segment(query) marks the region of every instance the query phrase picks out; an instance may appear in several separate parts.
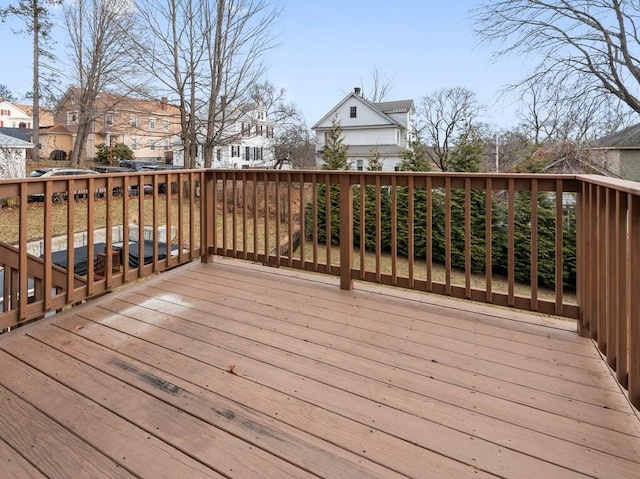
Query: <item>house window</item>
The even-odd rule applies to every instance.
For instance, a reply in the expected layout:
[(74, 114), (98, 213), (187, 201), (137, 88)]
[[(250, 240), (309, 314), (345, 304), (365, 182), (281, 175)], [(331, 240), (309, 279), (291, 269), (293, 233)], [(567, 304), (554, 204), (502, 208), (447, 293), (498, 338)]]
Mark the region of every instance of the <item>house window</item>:
[(3, 116), (11, 116), (11, 114), (10, 110), (6, 110), (2, 109), (1, 111), (0, 109), (0, 115)]
[(363, 171), (364, 169), (364, 163), (363, 159), (357, 159), (356, 162), (356, 169), (359, 171)]
[(216, 149), (216, 158), (217, 162), (221, 162), (222, 158), (222, 152), (220, 148)]
[(131, 127), (135, 127), (134, 128), (138, 126), (137, 120), (137, 116), (132, 115), (130, 118), (130, 123)]
[(232, 145), (231, 148), (231, 156), (234, 157), (240, 157), (240, 146)]
[(357, 107), (355, 106), (351, 106), (350, 109), (350, 118), (356, 118), (357, 116)]
[(155, 130), (155, 126), (156, 122), (155, 118), (149, 118), (149, 129), (151, 130)]
[(400, 130), (396, 130), (396, 142), (399, 146), (400, 142)]
[(135, 138), (131, 140), (131, 149), (133, 150), (137, 150), (138, 145), (137, 142), (137, 138), (136, 140)]
[(105, 116), (105, 125), (110, 126), (114, 125), (113, 124), (113, 114), (111, 113), (107, 113)]
[(68, 112), (67, 113), (67, 124), (69, 125), (73, 124), (77, 124), (78, 120), (78, 112), (76, 111), (70, 111)]
[(264, 111), (258, 111), (257, 114), (257, 119), (259, 120), (263, 120), (263, 122), (266, 118), (266, 112)]
[(245, 158), (243, 158), (247, 161), (251, 161), (251, 148), (247, 146), (246, 148), (245, 146)]
[(156, 147), (156, 143), (155, 140), (150, 140), (149, 143), (150, 150), (155, 151)]
[(165, 151), (169, 150), (169, 139), (165, 139), (163, 142), (163, 146)]
[(164, 120), (163, 123), (163, 127), (165, 131), (168, 131), (169, 129), (169, 122), (168, 120)]

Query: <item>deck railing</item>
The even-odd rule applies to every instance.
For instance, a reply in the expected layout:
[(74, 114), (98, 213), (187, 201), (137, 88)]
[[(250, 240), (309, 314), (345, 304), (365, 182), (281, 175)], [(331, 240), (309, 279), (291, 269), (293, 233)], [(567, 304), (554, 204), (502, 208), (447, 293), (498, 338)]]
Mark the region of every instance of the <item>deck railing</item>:
[(0, 198), (4, 207), (0, 229), (0, 270), (2, 294), (0, 298), (0, 332), (39, 318), (72, 304), (76, 304), (132, 281), (181, 264), (202, 256), (200, 231), (201, 215), (199, 188), (204, 178), (204, 171), (170, 171), (124, 174), (67, 176), (48, 179), (0, 180)]
[[(640, 195), (639, 184), (586, 175), (519, 175), (253, 170), (173, 171), (54, 179), (0, 181), (0, 197), (17, 204), (14, 232), (0, 231), (0, 267), (4, 268), (0, 330), (5, 330), (135, 280), (198, 258), (209, 262), (214, 254), (337, 276), (343, 289), (350, 289), (354, 280), (373, 282), (576, 319), (580, 334), (593, 337), (636, 407), (640, 406)], [(86, 245), (87, 271), (76, 271), (76, 247)], [(145, 259), (136, 241), (146, 230), (151, 250)], [(54, 250), (62, 248), (67, 269), (55, 264)], [(104, 254), (101, 261), (94, 243), (104, 243), (104, 251), (118, 251), (118, 256)], [(42, 203), (29, 203), (29, 199), (43, 199)], [(36, 254), (32, 241), (41, 246)]]

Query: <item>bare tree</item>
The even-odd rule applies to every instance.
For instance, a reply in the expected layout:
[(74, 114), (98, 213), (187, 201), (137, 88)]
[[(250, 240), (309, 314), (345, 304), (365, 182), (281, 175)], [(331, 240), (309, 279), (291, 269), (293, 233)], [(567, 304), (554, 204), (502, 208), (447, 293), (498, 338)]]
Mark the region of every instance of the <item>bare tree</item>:
[(539, 82), (529, 81), (522, 87), (521, 106), (519, 111), (520, 125), (525, 129), (531, 132), (531, 140), (537, 145), (550, 141), (564, 141), (585, 142), (598, 137), (609, 134), (626, 124), (629, 118), (630, 110), (622, 105), (617, 99), (610, 96), (583, 94), (584, 88), (580, 83), (564, 84), (550, 84), (546, 82)]
[(61, 3), (61, 0), (19, 0), (17, 4), (0, 9), (0, 18), (4, 18), (9, 15), (19, 18), (25, 26), (26, 32), (32, 35), (33, 59), (32, 88), (31, 96), (33, 103), (32, 111), (33, 117), (32, 144), (33, 142), (32, 158), (37, 161), (40, 155), (39, 127), (40, 123), (40, 104), (41, 76), (40, 69), (42, 56), (52, 58), (51, 50), (46, 48), (46, 44), (50, 39), (50, 33), (53, 25), (48, 7)]
[(202, 85), (202, 75), (205, 60), (204, 9), (202, 0), (147, 0), (138, 4), (140, 18), (145, 36), (138, 41), (137, 47), (140, 52), (141, 66), (160, 84), (162, 89), (166, 92), (170, 102), (178, 106), (180, 110), (181, 136), (185, 168), (193, 168), (196, 164), (199, 126), (198, 113), (204, 108)]
[(582, 88), (581, 95), (608, 96), (615, 97), (636, 112), (640, 112), (640, 100), (638, 93), (640, 82), (640, 33), (637, 28), (640, 17), (640, 3), (636, 1), (612, 0), (503, 0), (499, 1), (488, 1), (473, 12), (478, 34), (485, 42), (501, 44), (495, 55), (504, 56), (514, 53), (539, 55), (540, 60), (536, 69), (518, 85), (528, 85), (532, 81), (548, 85), (579, 82)]
[(263, 60), (265, 52), (274, 46), (275, 39), (272, 30), (280, 14), (280, 9), (272, 8), (266, 0), (209, 0), (204, 7), (204, 34), (207, 64), (204, 76), (208, 79), (207, 90), (207, 107), (204, 152), (205, 167), (211, 167), (213, 158), (214, 148), (232, 143), (235, 139), (231, 129), (243, 115), (255, 108), (250, 99), (251, 86), (259, 82), (265, 71)]
[(74, 80), (77, 86), (75, 92), (78, 106), (77, 133), (70, 159), (72, 165), (76, 165), (85, 160), (85, 147), (92, 127), (93, 121), (100, 112), (96, 110), (96, 99), (101, 91), (118, 90), (125, 94), (130, 93), (131, 87), (126, 82), (136, 68), (138, 61), (130, 56), (136, 51), (132, 47), (131, 39), (136, 35), (134, 5), (128, 0), (77, 0), (64, 3), (64, 17), (68, 35)]
[(365, 98), (370, 101), (375, 103), (384, 101), (391, 92), (393, 88), (393, 82), (387, 78), (378, 68), (374, 68), (371, 74), (371, 89), (366, 88), (363, 80), (361, 78), (361, 90), (363, 93)]
[(454, 139), (470, 126), (481, 112), (481, 107), (478, 103), (474, 93), (464, 87), (455, 87), (442, 89), (422, 98), (419, 102), (417, 109), (417, 129), (422, 141), (428, 148), (427, 153), (429, 158), (440, 171), (449, 171), (448, 165), (450, 150)]

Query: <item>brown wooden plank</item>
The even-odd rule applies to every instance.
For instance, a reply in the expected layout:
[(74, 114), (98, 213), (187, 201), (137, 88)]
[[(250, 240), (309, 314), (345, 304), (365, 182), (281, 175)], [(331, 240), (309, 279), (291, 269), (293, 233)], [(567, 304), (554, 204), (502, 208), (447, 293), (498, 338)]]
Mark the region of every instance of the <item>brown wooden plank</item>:
[[(490, 337), (492, 341), (503, 338), (506, 343), (521, 343), (539, 346), (542, 337), (544, 348), (595, 358), (600, 357), (590, 342), (579, 337), (573, 332), (540, 327), (540, 322), (531, 324), (522, 321), (528, 317), (516, 312), (515, 321), (505, 321), (500, 317), (486, 314), (486, 307), (474, 305), (473, 310), (466, 310), (462, 304), (432, 296), (426, 297), (424, 302), (416, 302), (406, 301), (407, 292), (392, 290), (402, 297), (383, 295), (373, 295), (353, 291), (346, 295), (335, 296), (335, 285), (320, 284), (316, 282), (305, 284), (279, 273), (278, 288), (291, 300), (337, 312), (350, 312), (354, 306), (375, 312), (387, 313), (379, 318), (374, 315), (372, 319), (398, 325), (397, 317), (403, 317), (417, 321), (412, 328), (423, 326), (430, 329), (434, 325), (450, 326)], [(248, 288), (259, 287), (269, 273), (263, 269), (251, 268), (248, 275), (233, 267), (217, 271), (211, 277), (212, 271), (202, 270), (201, 273), (210, 276), (209, 280), (215, 283), (227, 279), (244, 283)], [(492, 346), (501, 350), (501, 342), (492, 342)], [(508, 316), (512, 311), (505, 310), (497, 312)], [(497, 308), (490, 307), (494, 315)], [(454, 307), (456, 314), (451, 314)], [(183, 270), (178, 274), (187, 273)], [(416, 298), (417, 294), (409, 297)]]
[(136, 477), (80, 439), (61, 425), (46, 416), (21, 398), (0, 385), (0, 438), (29, 462), (35, 465), (46, 477), (54, 479), (67, 479), (71, 477), (94, 477), (131, 478)]
[[(54, 418), (93, 447), (107, 456), (116, 459), (124, 468), (141, 477), (168, 478), (180, 477), (199, 478), (219, 478), (224, 477), (204, 466), (179, 450), (167, 444), (153, 436), (154, 431), (144, 431), (112, 412), (61, 384), (58, 377), (54, 380), (37, 370), (30, 367), (4, 352), (0, 351), (0, 368), (3, 372), (1, 384), (50, 417)], [(22, 341), (13, 343), (11, 349), (21, 355), (39, 354), (46, 362), (54, 363), (64, 358), (63, 354), (25, 337)]]
[[(352, 352), (351, 356), (337, 357), (333, 360), (328, 360), (323, 356), (323, 352), (332, 346), (336, 349), (341, 338), (336, 338), (333, 343), (329, 340), (324, 340), (319, 332), (302, 328), (298, 328), (302, 331), (309, 330), (309, 337), (302, 334), (295, 336), (289, 334), (282, 338), (281, 343), (274, 339), (278, 336), (270, 333), (267, 342), (280, 350), (284, 349), (289, 352), (308, 357), (311, 361), (308, 365), (298, 357), (294, 362), (296, 371), (301, 374), (312, 368), (319, 369), (319, 365), (313, 365), (318, 359), (327, 364), (357, 373), (359, 372), (360, 357), (366, 357), (367, 351), (357, 347), (357, 345), (347, 346), (344, 350)], [(197, 327), (186, 324), (178, 326), (183, 333), (192, 337), (204, 338), (211, 334), (217, 337), (226, 345), (240, 345), (243, 350), (233, 349), (243, 354), (251, 356), (256, 343), (264, 334), (264, 330), (268, 325), (260, 325), (259, 321), (253, 328), (242, 324), (251, 315), (244, 311), (239, 313), (240, 321), (223, 320), (223, 324), (219, 324), (214, 318), (203, 317), (200, 313), (186, 311), (184, 309), (173, 311), (178, 317), (192, 321), (207, 327), (201, 331)], [(465, 407), (478, 413), (483, 413), (481, 395), (479, 391), (460, 389), (454, 393), (453, 389), (459, 389), (454, 386), (434, 384), (430, 382), (428, 388), (421, 389), (421, 393), (442, 401), (442, 394), (446, 397), (445, 401)], [(587, 442), (591, 447), (601, 447), (606, 450), (616, 442), (613, 438), (617, 435), (607, 435), (600, 431), (600, 439), (597, 433), (600, 428), (595, 428), (586, 438), (579, 436), (577, 440), (573, 434), (578, 427), (579, 423), (575, 421), (566, 421), (566, 427), (563, 433), (573, 437), (577, 443)], [(521, 408), (525, 413), (514, 421), (524, 423), (527, 428), (544, 431), (548, 434), (547, 429), (556, 427), (558, 416), (547, 416), (543, 421), (544, 415)], [(384, 364), (392, 364), (395, 370), (408, 369), (407, 362), (411, 360), (411, 356), (401, 356), (395, 364), (394, 359), (385, 362), (377, 357), (371, 378), (386, 381), (387, 377), (384, 373)], [(112, 305), (114, 311), (118, 311), (144, 321), (145, 315), (144, 308), (138, 308), (126, 303), (119, 305), (115, 301)], [(155, 305), (150, 301), (142, 301), (147, 309), (156, 306), (155, 324), (160, 324), (171, 321), (159, 311), (167, 311), (170, 307), (164, 308), (160, 305)], [(362, 380), (351, 375), (347, 380), (353, 383), (353, 392), (362, 389), (366, 385), (357, 385)], [(291, 368), (288, 364), (291, 358), (285, 358), (283, 363), (276, 359), (278, 367)], [(469, 405), (463, 398), (471, 393), (476, 395), (476, 400)], [(292, 333), (281, 326), (277, 326), (272, 330), (282, 333)], [(485, 402), (492, 410), (497, 398), (494, 397)], [(520, 408), (517, 404), (509, 406), (503, 403), (502, 407), (508, 410), (513, 407)], [(392, 380), (398, 385), (398, 378), (403, 375), (399, 374), (394, 378), (389, 377), (388, 381)], [(292, 339), (301, 339), (300, 347), (290, 346), (296, 344)], [(495, 409), (489, 414), (495, 417), (500, 417)], [(220, 314), (227, 315), (225, 311), (219, 311), (216, 306), (216, 315)], [(599, 446), (592, 443), (592, 439), (600, 440)], [(327, 354), (340, 356), (339, 352), (333, 351)], [(235, 336), (228, 336), (222, 331), (228, 331)], [(336, 371), (329, 371), (327, 375), (336, 375)], [(315, 348), (314, 343), (321, 344), (321, 348)], [(216, 328), (214, 333), (209, 332), (209, 328)], [(640, 430), (636, 430), (637, 437), (640, 437)], [(624, 434), (632, 432), (628, 427)], [(438, 356), (438, 364), (443, 363)], [(242, 346), (242, 340), (248, 341)], [(511, 411), (502, 414), (510, 415)], [(266, 318), (261, 317), (264, 324)], [(409, 393), (405, 389), (402, 394)], [(389, 399), (385, 395), (387, 404)], [(274, 359), (267, 361), (273, 363)], [(528, 420), (531, 415), (535, 417)], [(432, 361), (427, 358), (426, 362)]]
[(0, 469), (4, 478), (36, 479), (44, 479), (45, 477), (38, 469), (27, 461), (14, 450), (5, 443), (4, 441), (0, 440)]
[[(124, 387), (118, 379), (105, 375), (97, 375), (92, 367), (70, 359), (47, 348), (48, 354), (39, 353), (44, 347), (39, 348), (25, 338), (20, 344), (10, 343), (4, 346), (7, 352), (20, 355), (22, 361), (45, 372), (67, 386), (79, 392), (108, 409), (115, 411), (123, 418), (172, 446), (187, 452), (198, 461), (221, 474), (226, 475), (231, 471), (238, 477), (258, 477), (262, 471), (278, 471), (278, 477), (311, 477), (311, 475), (287, 462), (235, 437), (196, 417), (186, 414), (182, 410), (157, 400), (137, 389)], [(166, 389), (172, 394), (180, 394), (181, 391), (158, 376), (141, 375), (141, 380), (149, 382), (157, 388)]]
[[(584, 393), (579, 384), (619, 393), (619, 388), (611, 378), (611, 374), (603, 364), (597, 363), (599, 370), (580, 367), (586, 362), (584, 358), (575, 358), (574, 366), (565, 366), (566, 356), (556, 356), (547, 352), (535, 357), (536, 350), (531, 350), (532, 354), (516, 352), (497, 351), (489, 346), (480, 346), (473, 342), (472, 336), (451, 335), (451, 338), (412, 328), (412, 324), (371, 327), (368, 318), (342, 313), (333, 313), (330, 318), (322, 319), (322, 311), (308, 305), (300, 306), (290, 303), (285, 299), (279, 300), (279, 309), (275, 314), (267, 311), (266, 305), (255, 299), (247, 300), (237, 289), (218, 285), (208, 288), (183, 286), (179, 281), (162, 290), (181, 294), (193, 301), (207, 301), (192, 307), (206, 312), (208, 308), (215, 308), (217, 315), (226, 318), (232, 318), (261, 327), (262, 318), (270, 318), (274, 322), (263, 327), (290, 334), (309, 331), (310, 339), (317, 340), (322, 332), (327, 335), (327, 341), (332, 341), (334, 334), (344, 345), (344, 351), (352, 351), (364, 344), (376, 347), (381, 344), (401, 363), (406, 366), (413, 359), (429, 359), (438, 356), (440, 363), (479, 374), (492, 375), (503, 380), (530, 386), (541, 381), (548, 388), (555, 382), (561, 388), (578, 388), (577, 394)], [(146, 307), (162, 312), (172, 311), (173, 305), (151, 300), (133, 293), (122, 298), (133, 306), (140, 301), (145, 303)], [(151, 296), (158, 291), (141, 289), (138, 293)], [(412, 357), (403, 358), (404, 354)]]
[[(200, 382), (204, 389), (236, 402), (235, 411), (239, 406), (244, 411), (256, 409), (276, 420), (329, 441), (355, 454), (371, 458), (380, 464), (387, 465), (412, 477), (420, 477), (423, 473), (435, 477), (493, 477), (472, 466), (466, 466), (373, 428), (368, 424), (363, 425), (349, 419), (343, 415), (330, 412), (311, 403), (297, 399), (294, 395), (284, 394), (271, 387), (265, 387), (245, 375), (241, 369), (241, 363), (235, 363), (238, 368), (236, 375), (228, 374), (228, 364), (224, 362), (216, 366), (192, 359), (183, 354), (177, 354), (151, 342), (127, 339), (126, 353), (128, 358), (140, 358), (156, 367), (161, 366), (162, 371), (188, 380)], [(107, 330), (79, 317), (68, 316), (60, 325), (70, 329), (75, 329), (75, 333), (108, 347), (114, 343), (122, 343), (123, 335), (114, 330)], [(112, 361), (99, 359), (101, 350), (92, 344), (83, 344), (80, 349), (75, 347), (76, 342), (65, 336), (44, 333), (48, 342), (58, 346), (64, 346), (71, 355), (88, 355), (93, 358), (92, 362), (102, 368), (107, 368)], [(120, 368), (115, 370), (118, 375), (127, 373)], [(144, 364), (136, 362), (136, 367), (145, 368)]]
[[(231, 354), (212, 347), (205, 340), (199, 345), (177, 334), (148, 324), (138, 326), (126, 317), (119, 318), (112, 315), (108, 319), (110, 327), (134, 333), (127, 342), (127, 347), (136, 340), (133, 336), (143, 336), (146, 342), (154, 343), (183, 354), (197, 354), (198, 360), (211, 365), (219, 365), (230, 360), (237, 365), (237, 374), (250, 378), (255, 382), (281, 391), (335, 412), (340, 412), (364, 424), (369, 424), (390, 434), (400, 436), (423, 447), (457, 459), (467, 465), (476, 465), (487, 472), (508, 477), (538, 477), (542, 474), (551, 477), (577, 477), (587, 473), (603, 474), (612, 472), (624, 476), (637, 469), (638, 464), (577, 445), (555, 440), (547, 435), (542, 441), (531, 431), (522, 431), (519, 435), (516, 428), (511, 427), (501, 430), (494, 421), (493, 428), (496, 434), (492, 441), (461, 431), (402, 412), (353, 393), (329, 386), (324, 382), (308, 380), (308, 376), (299, 376), (288, 371), (283, 367), (273, 368), (274, 354), (270, 355), (270, 360), (250, 360), (243, 354)], [(491, 452), (496, 445), (504, 447), (498, 460)], [(96, 334), (96, 326), (91, 326), (78, 331), (86, 334)], [(228, 345), (228, 338), (216, 340), (218, 345)], [(381, 380), (380, 388), (387, 384), (397, 385), (396, 379), (391, 383)], [(261, 350), (260, 346), (254, 342), (253, 351)], [(371, 373), (381, 366), (371, 364)], [(282, 357), (282, 353), (276, 350), (275, 357)], [(575, 457), (580, 457), (580, 461), (575, 461)]]

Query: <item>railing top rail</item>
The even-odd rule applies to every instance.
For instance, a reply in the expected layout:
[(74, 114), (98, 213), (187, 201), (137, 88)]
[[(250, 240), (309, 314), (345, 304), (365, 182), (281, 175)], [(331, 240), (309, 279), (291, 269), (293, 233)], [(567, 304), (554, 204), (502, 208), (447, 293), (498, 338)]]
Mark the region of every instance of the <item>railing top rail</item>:
[(640, 195), (640, 183), (632, 181), (596, 175), (576, 175), (577, 179), (582, 182), (603, 186), (616, 190), (636, 195)]
[(579, 176), (575, 174), (557, 174), (535, 173), (495, 173), (485, 172), (481, 173), (459, 172), (426, 172), (404, 171), (369, 171), (347, 170), (327, 170), (321, 169), (305, 170), (301, 169), (291, 170), (265, 169), (223, 169), (217, 168), (204, 170), (208, 173), (232, 173), (239, 174), (270, 173), (293, 174), (339, 175), (356, 176), (364, 175), (369, 176), (421, 176), (444, 177), (467, 177), (482, 178), (547, 179), (576, 180)]

